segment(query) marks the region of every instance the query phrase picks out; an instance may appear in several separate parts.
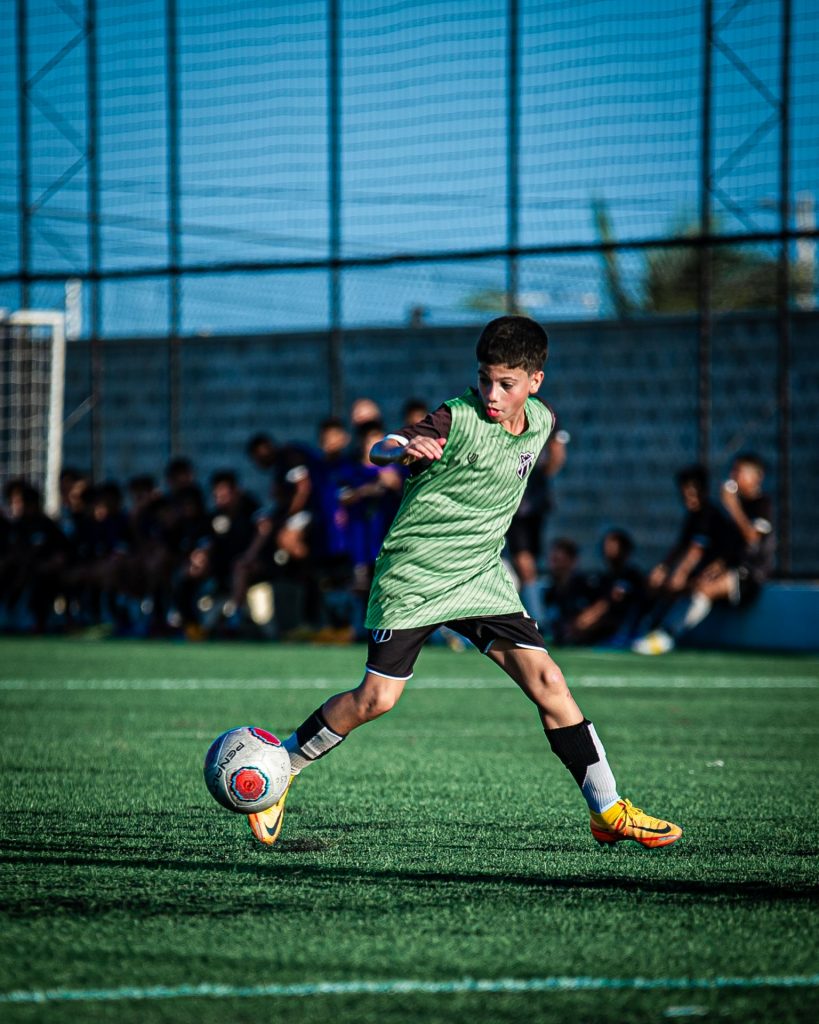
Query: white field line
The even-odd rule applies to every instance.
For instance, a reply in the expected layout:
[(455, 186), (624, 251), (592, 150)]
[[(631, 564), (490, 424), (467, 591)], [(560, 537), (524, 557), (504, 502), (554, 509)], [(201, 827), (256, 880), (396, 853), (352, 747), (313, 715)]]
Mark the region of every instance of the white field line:
[[(225, 690), (290, 690), (338, 688), (342, 683), (338, 678), (320, 677), (260, 677), (241, 679), (189, 677), (149, 677), (141, 678), (112, 677), (93, 679), (69, 678), (54, 680), (15, 678), (0, 679), (0, 691), (101, 691), (122, 690), (126, 691)], [(616, 689), (753, 690), (819, 689), (819, 676), (804, 675), (788, 677), (778, 676), (763, 676), (743, 678), (728, 676), (713, 676), (706, 678), (682, 675), (669, 676), (655, 675), (578, 675), (568, 679), (571, 688)], [(497, 678), (419, 676), (410, 680), (408, 686), (412, 689), (508, 689), (512, 683), (499, 673)], [(349, 682), (353, 685), (354, 677)]]
[(562, 991), (636, 990), (641, 991), (708, 991), (732, 989), (819, 988), (819, 975), (807, 976), (769, 976), (690, 978), (606, 978), (561, 976), (520, 979), (513, 978), (481, 979), (466, 978), (435, 981), (416, 979), (400, 979), (377, 981), (319, 982), (238, 986), (219, 984), (117, 988), (109, 989), (49, 989), (0, 993), (0, 1004), (75, 1002), (107, 1002), (164, 1000), (186, 998), (248, 998), (336, 996), (358, 995), (391, 996), (412, 994), (519, 993)]

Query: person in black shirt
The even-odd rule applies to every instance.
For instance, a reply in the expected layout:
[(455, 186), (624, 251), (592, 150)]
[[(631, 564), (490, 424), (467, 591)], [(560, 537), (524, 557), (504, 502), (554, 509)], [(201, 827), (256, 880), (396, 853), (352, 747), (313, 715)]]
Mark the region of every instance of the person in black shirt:
[(62, 573), (68, 558), (69, 546), (63, 532), (43, 511), (40, 492), (24, 479), (14, 479), (7, 482), (3, 493), (7, 514), (0, 513), (0, 611), (10, 628), (44, 633), (56, 597), (59, 593)]
[(622, 644), (630, 640), (642, 602), (645, 586), (645, 578), (643, 572), (630, 562), (634, 546), (631, 536), (625, 530), (611, 529), (604, 535), (601, 546), (606, 568), (600, 575), (591, 575), (586, 579), (593, 600), (575, 619), (570, 629), (574, 642), (582, 644), (603, 643)]
[(539, 622), (544, 618), (545, 612), (541, 596), (542, 586), (538, 579), (538, 564), (540, 557), (545, 523), (552, 508), (551, 480), (565, 465), (568, 434), (561, 430), (553, 434), (545, 446), (528, 478), (528, 483), (519, 507), (515, 513), (506, 536), (508, 552), (519, 581), (519, 591), (522, 603), (531, 617)]
[(678, 637), (703, 621), (710, 612), (715, 601), (726, 601), (736, 606), (748, 604), (757, 596), (763, 583), (772, 571), (775, 542), (771, 499), (761, 491), (766, 468), (760, 457), (752, 453), (736, 456), (730, 475), (721, 488), (722, 507), (720, 543), (713, 551), (714, 555), (692, 581), (690, 592), (681, 596), (666, 614), (654, 635), (643, 638), (648, 649), (638, 653), (664, 653), (674, 647)]
[(246, 454), (259, 470), (271, 474), (271, 501), (275, 528), (281, 528), (289, 518), (308, 509), (312, 491), (310, 465), (312, 460), (310, 454), (298, 445), (291, 444), (279, 445), (267, 434), (257, 433), (247, 441)]
[(578, 571), (579, 549), (577, 544), (569, 538), (557, 538), (549, 546), (549, 569), (551, 581), (544, 594), (544, 619), (542, 625), (544, 635), (549, 636), (555, 644), (573, 643), (573, 624), (580, 613), (592, 603), (593, 595), (585, 576)]
[(641, 624), (638, 638), (632, 645), (633, 651), (643, 654), (655, 654), (664, 653), (673, 647), (673, 639), (662, 625), (667, 615), (680, 598), (691, 594), (696, 580), (706, 568), (724, 558), (736, 545), (735, 531), (720, 508), (708, 496), (709, 477), (707, 469), (703, 465), (695, 464), (680, 470), (675, 477), (686, 512), (676, 542), (663, 560), (652, 569), (648, 576), (647, 611)]

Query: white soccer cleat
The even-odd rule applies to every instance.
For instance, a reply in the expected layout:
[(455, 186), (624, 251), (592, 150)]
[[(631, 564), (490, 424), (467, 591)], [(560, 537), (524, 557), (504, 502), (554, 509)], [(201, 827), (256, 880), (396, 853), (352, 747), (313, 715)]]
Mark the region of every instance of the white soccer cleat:
[(633, 652), (644, 655), (659, 655), (667, 653), (675, 648), (675, 641), (666, 631), (659, 629), (653, 631), (633, 642), (631, 649)]

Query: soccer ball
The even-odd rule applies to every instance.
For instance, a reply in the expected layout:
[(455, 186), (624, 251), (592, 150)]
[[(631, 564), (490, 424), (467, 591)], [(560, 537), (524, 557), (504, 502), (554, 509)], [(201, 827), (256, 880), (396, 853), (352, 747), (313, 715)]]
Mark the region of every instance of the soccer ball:
[(222, 806), (237, 813), (250, 814), (265, 810), (277, 802), (285, 791), (290, 779), (290, 758), (279, 739), (271, 733), (258, 727), (243, 726), (226, 731), (214, 740), (207, 753), (204, 765), (205, 782), (211, 794)]

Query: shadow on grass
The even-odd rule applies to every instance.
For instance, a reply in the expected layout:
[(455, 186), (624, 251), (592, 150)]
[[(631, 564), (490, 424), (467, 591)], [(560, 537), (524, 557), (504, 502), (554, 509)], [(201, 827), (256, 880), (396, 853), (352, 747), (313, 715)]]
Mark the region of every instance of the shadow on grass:
[[(527, 893), (561, 894), (607, 893), (610, 898), (668, 897), (729, 902), (745, 905), (788, 902), (811, 906), (819, 904), (819, 889), (810, 885), (738, 880), (711, 881), (693, 878), (630, 878), (607, 872), (609, 858), (618, 856), (618, 851), (601, 850), (601, 873), (562, 876), (547, 872), (517, 873), (466, 870), (380, 869), (293, 863), (287, 855), (325, 850), (333, 844), (309, 839), (284, 841), (273, 850), (257, 850), (224, 860), (204, 859), (199, 849), (195, 858), (166, 857), (87, 855), (59, 850), (36, 843), (19, 843), (0, 851), (1, 865), (61, 869), (91, 868), (127, 872), (120, 881), (109, 879), (109, 892), (78, 893), (79, 878), (74, 874), (74, 892), (43, 892), (41, 875), (35, 892), (25, 883), (14, 886), (3, 901), (3, 914), (14, 918), (48, 916), (61, 912), (94, 917), (118, 910), (147, 915), (170, 914), (216, 917), (236, 914), (237, 885), (227, 886), (218, 876), (244, 877), (253, 883), (290, 882), (291, 891), (278, 886), (269, 893), (269, 907), (281, 910), (303, 906), (307, 889), (312, 897), (319, 895), (327, 906), (344, 906), (362, 886), (378, 886), (392, 907), (442, 900), (463, 888), (479, 899), (483, 888), (494, 896)], [(143, 871), (203, 876), (196, 895), (164, 889), (153, 880), (150, 893), (135, 891), (133, 871)], [(638, 851), (646, 856), (675, 857), (672, 851)]]

